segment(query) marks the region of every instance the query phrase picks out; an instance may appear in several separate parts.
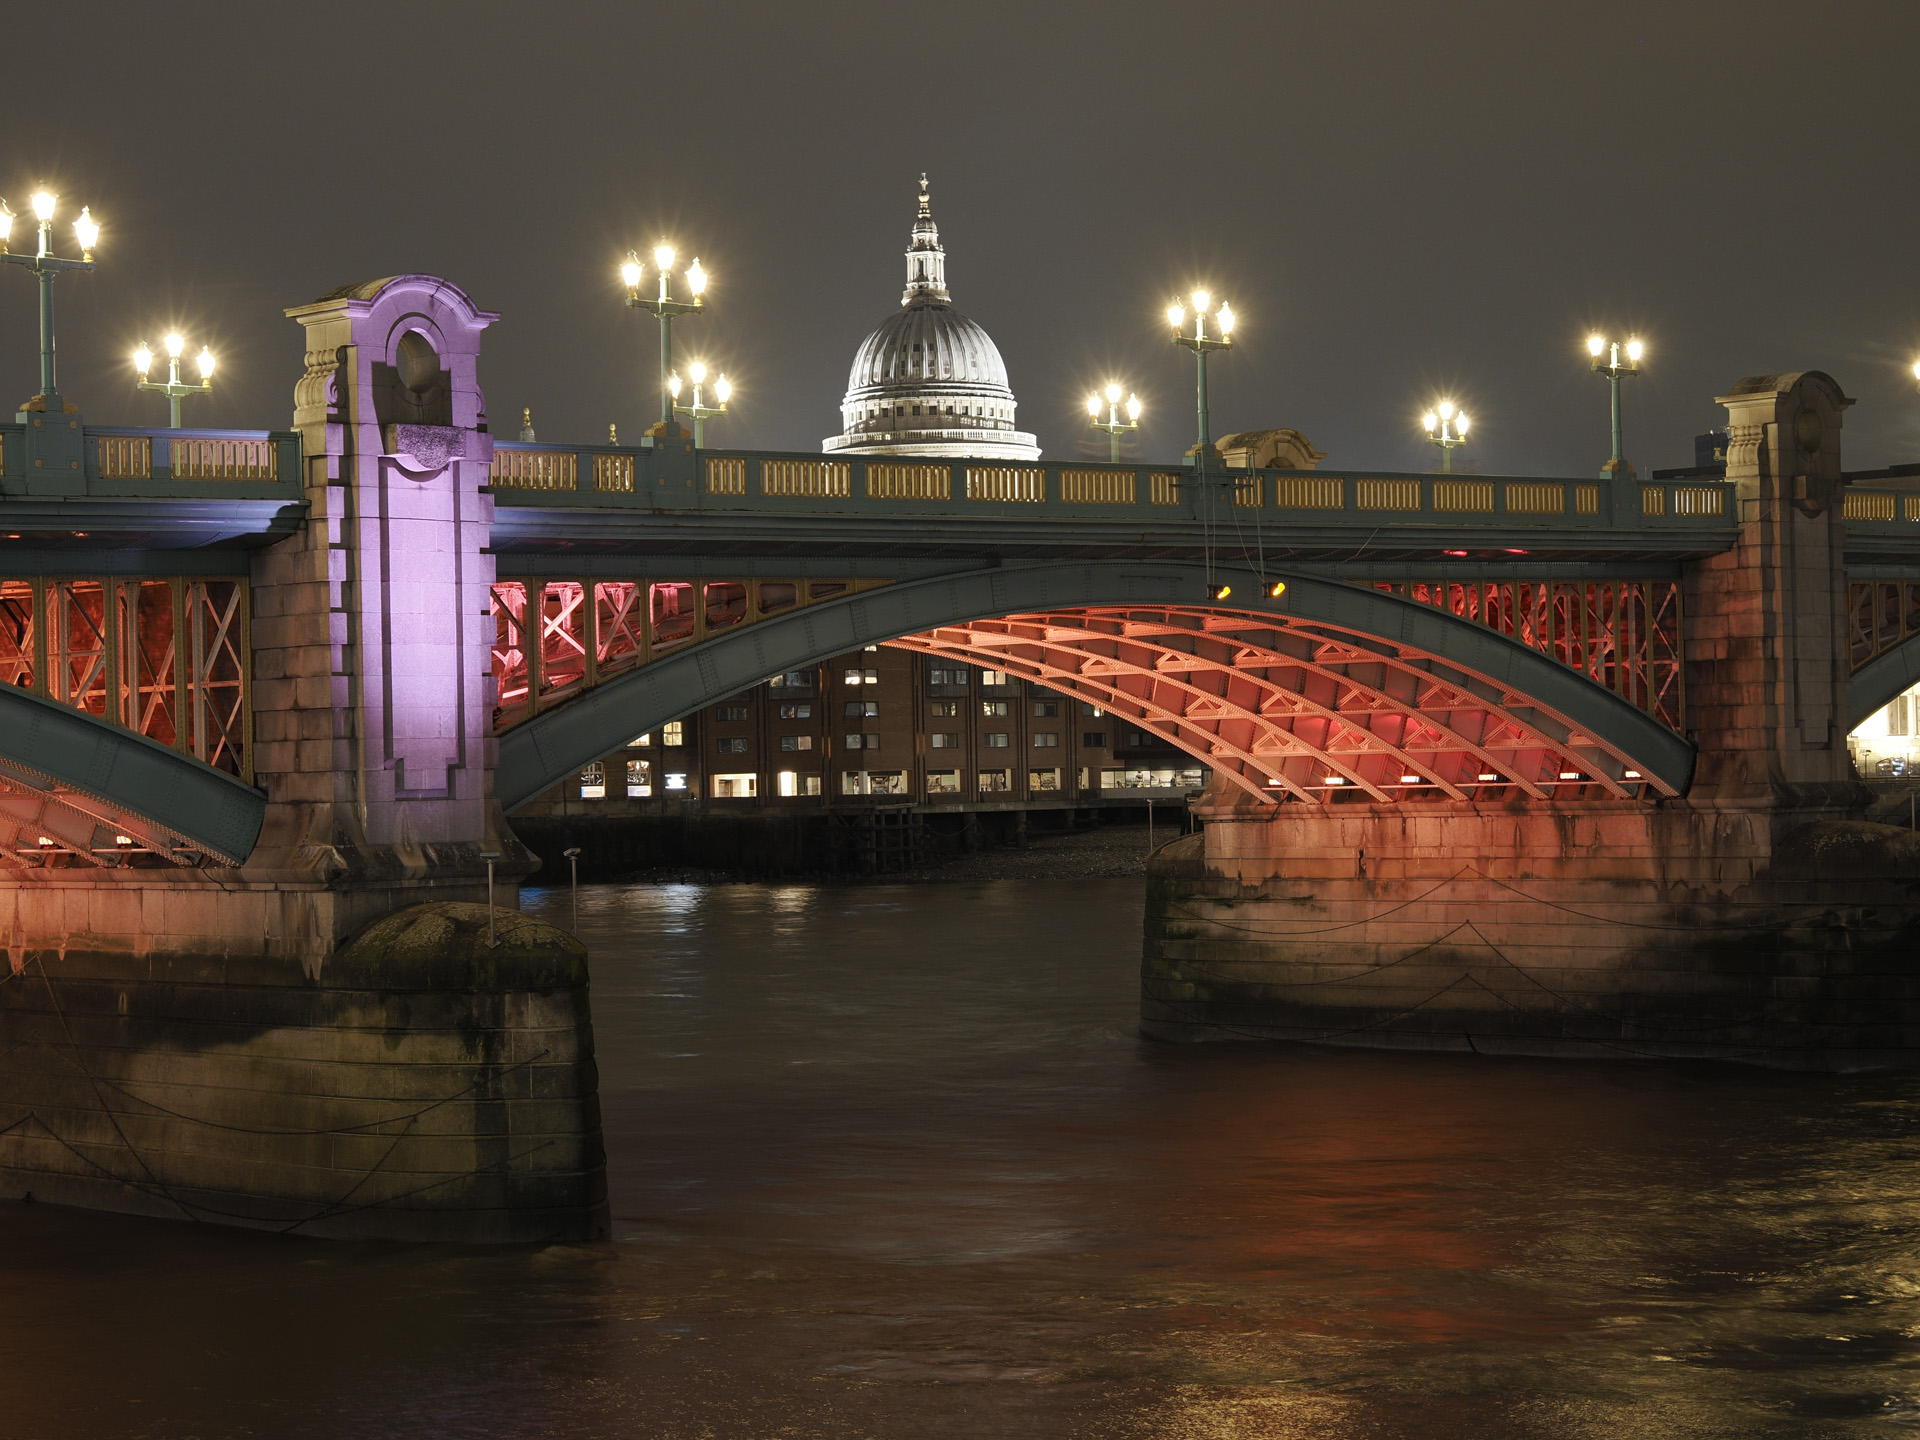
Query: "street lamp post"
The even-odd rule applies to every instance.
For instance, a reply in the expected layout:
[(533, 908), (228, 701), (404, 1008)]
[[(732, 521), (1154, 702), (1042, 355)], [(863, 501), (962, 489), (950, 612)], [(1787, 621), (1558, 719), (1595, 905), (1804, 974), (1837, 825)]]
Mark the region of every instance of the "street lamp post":
[(1438, 446), (1442, 452), (1442, 473), (1451, 473), (1451, 455), (1453, 450), (1465, 443), (1470, 421), (1464, 411), (1457, 411), (1451, 401), (1441, 401), (1434, 411), (1426, 413), (1422, 422), (1427, 433), (1428, 443)]
[(52, 287), (56, 275), (65, 270), (93, 270), (93, 251), (101, 228), (91, 219), (89, 207), (84, 207), (73, 228), (83, 256), (78, 261), (55, 256), (51, 249), (52, 224), (58, 197), (43, 189), (32, 197), (31, 205), (38, 231), (38, 250), (33, 254), (14, 254), (7, 248), (14, 216), (4, 202), (0, 200), (0, 261), (30, 268), (38, 278), (40, 288), (41, 396), (56, 396), (55, 353)]
[(1601, 478), (1631, 478), (1635, 473), (1624, 457), (1622, 407), (1620, 382), (1623, 377), (1637, 375), (1644, 346), (1636, 339), (1629, 339), (1624, 347), (1626, 360), (1622, 362), (1622, 345), (1617, 341), (1610, 342), (1596, 334), (1589, 337), (1588, 346), (1592, 370), (1609, 376), (1611, 387), (1612, 415), (1612, 460), (1601, 471)]
[(673, 411), (691, 417), (694, 424), (694, 443), (696, 450), (704, 447), (704, 419), (726, 414), (732, 387), (722, 371), (716, 376), (713, 388), (717, 404), (710, 407), (703, 402), (703, 387), (708, 373), (704, 363), (695, 362), (689, 366), (688, 377), (692, 385), (691, 405), (678, 404), (681, 382), (677, 373), (669, 375), (668, 392)]
[(620, 269), (628, 293), (626, 303), (629, 309), (646, 310), (659, 320), (661, 348), (660, 374), (661, 417), (658, 429), (663, 436), (672, 428), (674, 407), (670, 384), (672, 374), (671, 343), (671, 324), (673, 315), (702, 312), (707, 276), (696, 257), (683, 273), (691, 300), (678, 300), (673, 297), (672, 281), (675, 252), (673, 246), (663, 243), (655, 248), (653, 258), (658, 277), (658, 291), (654, 297), (644, 297), (639, 290), (645, 269), (634, 250)]
[(195, 385), (180, 380), (180, 359), (185, 343), (180, 335), (176, 332), (167, 334), (164, 343), (168, 358), (168, 378), (166, 382), (153, 382), (148, 379), (153, 359), (152, 351), (142, 341), (134, 351), (133, 360), (139, 378), (137, 389), (165, 394), (170, 401), (170, 428), (181, 429), (181, 402), (184, 397), (209, 393), (216, 360), (205, 344), (196, 360), (203, 383)]
[[(1204, 476), (1207, 454), (1211, 447), (1207, 371), (1207, 356), (1212, 351), (1230, 349), (1235, 321), (1229, 303), (1222, 301), (1215, 313), (1209, 292), (1198, 288), (1189, 296), (1193, 312), (1193, 333), (1185, 333), (1187, 310), (1177, 298), (1168, 308), (1167, 316), (1172, 332), (1173, 342), (1194, 352), (1197, 360), (1198, 461)], [(1215, 316), (1217, 335), (1207, 334), (1207, 318), (1211, 311)]]
[(1101, 420), (1102, 396), (1098, 393), (1090, 394), (1087, 400), (1090, 428), (1106, 432), (1110, 441), (1110, 462), (1118, 464), (1120, 458), (1120, 435), (1137, 430), (1142, 407), (1137, 395), (1128, 395), (1125, 405), (1126, 420), (1120, 419), (1122, 386), (1111, 381), (1105, 388), (1106, 418)]

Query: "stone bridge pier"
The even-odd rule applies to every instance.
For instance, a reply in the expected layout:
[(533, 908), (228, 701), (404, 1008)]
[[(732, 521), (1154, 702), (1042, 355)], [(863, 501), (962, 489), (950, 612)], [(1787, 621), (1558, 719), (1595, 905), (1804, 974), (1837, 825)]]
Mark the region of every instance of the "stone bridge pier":
[(1848, 400), (1830, 376), (1811, 372), (1745, 379), (1724, 397), (1731, 437), (1727, 479), (1737, 487), (1740, 528), (1734, 548), (1684, 564), (1685, 733), (1698, 749), (1692, 785), (1682, 797), (1594, 801), (1573, 781), (1545, 803), (1514, 798), (1261, 806), (1214, 795), (1203, 832), (1163, 848), (1152, 863), (1143, 972), (1143, 1017), (1149, 1034), (1180, 1039), (1271, 1037), (1354, 1045), (1543, 1055), (1720, 1057), (1779, 1066), (1830, 1068), (1913, 1062), (1920, 1050), (1920, 844), (1911, 833), (1862, 821), (1870, 795), (1850, 770), (1841, 429)]
[[(538, 863), (515, 839), (493, 794), (488, 609), (491, 438), (475, 368), (490, 315), (445, 280), (411, 274), (347, 288), (288, 312), (306, 331), (305, 371), (295, 390), (306, 522), (251, 561), (252, 765), (267, 802), (258, 842), (240, 866), (7, 869), (0, 888), (12, 973), (0, 986), (0, 1194), (313, 1234), (480, 1240), (586, 1239), (606, 1234), (605, 1189), (583, 949), (571, 936), (517, 913), (517, 882)], [(493, 857), (499, 905), (489, 944), (487, 857)]]

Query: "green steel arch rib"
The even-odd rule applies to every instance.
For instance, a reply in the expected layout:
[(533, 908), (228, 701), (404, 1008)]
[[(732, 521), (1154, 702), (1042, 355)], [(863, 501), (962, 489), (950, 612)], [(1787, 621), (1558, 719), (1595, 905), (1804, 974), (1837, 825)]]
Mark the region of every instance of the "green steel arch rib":
[(1851, 674), (1848, 684), (1849, 722), (1856, 726), (1891, 702), (1895, 697), (1920, 684), (1920, 635), (1888, 648)]
[(18, 838), (33, 830), (55, 839), (61, 849), (89, 856), (100, 833), (111, 847), (115, 832), (126, 833), (148, 847), (177, 860), (179, 850), (197, 851), (228, 865), (240, 865), (254, 849), (264, 820), (266, 799), (258, 790), (193, 758), (86, 713), (12, 686), (0, 687), (0, 833)]
[[(904, 582), (820, 603), (708, 639), (601, 684), (505, 732), (499, 742), (495, 793), (509, 811), (640, 733), (742, 691), (779, 672), (808, 667), (858, 648), (973, 622), (1108, 607), (1204, 609), (1208, 577), (1196, 563), (1084, 561), (997, 567)], [(1220, 612), (1337, 644), (1342, 634), (1365, 640), (1364, 649), (1408, 672), (1438, 666), (1446, 688), (1488, 712), (1510, 716), (1515, 726), (1565, 752), (1598, 755), (1621, 774), (1630, 766), (1665, 794), (1684, 793), (1692, 777), (1695, 747), (1659, 721), (1586, 677), (1496, 631), (1389, 593), (1275, 570), (1265, 578), (1231, 568), (1212, 577), (1233, 587), (1232, 603)], [(1203, 758), (1210, 758), (1199, 728), (1174, 725), (1168, 737)], [(1286, 580), (1281, 597), (1266, 595), (1266, 581)], [(982, 651), (978, 663), (995, 664), (992, 651)], [(1618, 791), (1618, 773), (1606, 782)]]

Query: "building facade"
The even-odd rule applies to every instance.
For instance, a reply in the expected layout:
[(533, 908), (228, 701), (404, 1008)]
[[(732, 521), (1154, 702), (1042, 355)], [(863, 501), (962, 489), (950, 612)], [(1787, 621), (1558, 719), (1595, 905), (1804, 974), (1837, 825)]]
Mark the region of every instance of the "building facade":
[(676, 841), (694, 828), (813, 818), (848, 822), (880, 812), (901, 814), (953, 834), (979, 816), (1000, 816), (999, 834), (1023, 833), (1029, 816), (1041, 811), (1062, 828), (1094, 811), (1145, 810), (1149, 802), (1180, 811), (1209, 781), (1208, 768), (1140, 724), (1000, 672), (946, 662), (900, 648), (872, 647), (845, 654), (822, 666), (779, 676), (633, 740), (514, 812), (515, 831), (551, 861), (565, 845), (622, 834), (665, 836), (662, 845), (625, 848), (634, 865), (670, 863)]

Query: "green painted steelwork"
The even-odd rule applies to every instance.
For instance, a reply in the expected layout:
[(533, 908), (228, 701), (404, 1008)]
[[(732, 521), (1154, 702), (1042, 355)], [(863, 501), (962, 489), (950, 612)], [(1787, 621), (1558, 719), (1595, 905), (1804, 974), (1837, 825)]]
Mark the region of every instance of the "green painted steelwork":
[(0, 761), (9, 771), (42, 778), (57, 800), (62, 786), (107, 807), (144, 819), (225, 863), (239, 865), (254, 850), (264, 819), (267, 800), (262, 792), (189, 756), (84, 712), (11, 686), (0, 687)]
[(1920, 637), (1915, 637), (1884, 651), (1853, 672), (1848, 681), (1848, 705), (1851, 724), (1857, 726), (1890, 703), (1894, 698), (1920, 684)]
[[(1262, 575), (1219, 566), (1210, 578), (1198, 565), (1124, 561), (999, 567), (906, 582), (818, 603), (691, 646), (613, 680), (507, 731), (499, 740), (495, 793), (509, 811), (644, 732), (751, 687), (771, 674), (806, 668), (865, 645), (972, 620), (1066, 608), (1200, 602), (1209, 583), (1227, 582), (1246, 600), (1232, 608), (1299, 622), (1322, 622), (1406, 645), (1487, 678), (1631, 758), (1637, 768), (1683, 794), (1691, 777), (1695, 751), (1687, 741), (1631, 703), (1526, 646), (1472, 622), (1375, 590), (1278, 571)], [(1283, 597), (1267, 599), (1267, 587), (1277, 577), (1289, 581)]]

